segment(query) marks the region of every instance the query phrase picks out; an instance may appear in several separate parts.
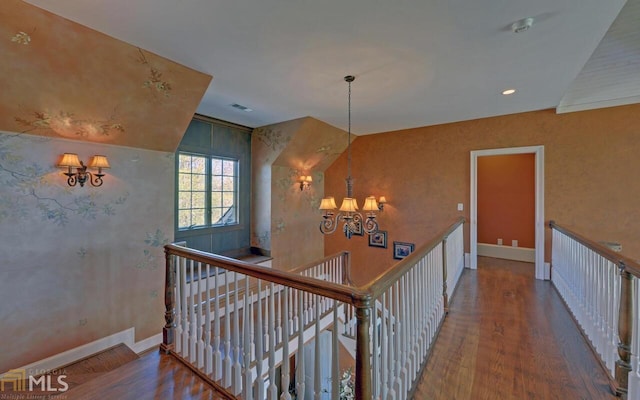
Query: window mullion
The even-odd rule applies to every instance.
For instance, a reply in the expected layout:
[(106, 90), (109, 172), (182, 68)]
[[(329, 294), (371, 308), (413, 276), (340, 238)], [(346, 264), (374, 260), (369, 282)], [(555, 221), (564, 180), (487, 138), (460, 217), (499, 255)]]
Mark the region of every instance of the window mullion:
[(207, 163), (205, 173), (206, 173), (205, 186), (205, 217), (207, 226), (211, 227), (213, 223), (212, 219), (211, 210), (212, 198), (211, 200), (212, 192), (212, 157), (206, 157)]

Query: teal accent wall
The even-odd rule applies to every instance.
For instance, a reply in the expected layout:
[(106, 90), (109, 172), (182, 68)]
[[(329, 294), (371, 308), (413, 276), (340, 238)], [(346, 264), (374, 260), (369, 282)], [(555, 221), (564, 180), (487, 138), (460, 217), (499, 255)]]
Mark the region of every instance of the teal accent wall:
[[(177, 230), (177, 210), (174, 224), (176, 241), (186, 241), (188, 247), (204, 251), (232, 256), (242, 255), (248, 253), (250, 248), (250, 209), (251, 187), (251, 129), (226, 123), (205, 117), (197, 116), (191, 121), (177, 151), (183, 151), (235, 159), (239, 161), (239, 191), (238, 208), (239, 224), (230, 226), (183, 230)], [(177, 194), (174, 206), (177, 208)]]

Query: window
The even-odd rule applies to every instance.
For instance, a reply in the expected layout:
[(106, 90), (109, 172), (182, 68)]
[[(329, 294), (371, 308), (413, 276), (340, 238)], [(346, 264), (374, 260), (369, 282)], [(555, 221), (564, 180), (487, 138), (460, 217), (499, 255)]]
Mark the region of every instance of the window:
[(238, 190), (238, 160), (179, 152), (178, 157), (178, 229), (181, 230), (229, 225), (238, 224), (237, 206)]

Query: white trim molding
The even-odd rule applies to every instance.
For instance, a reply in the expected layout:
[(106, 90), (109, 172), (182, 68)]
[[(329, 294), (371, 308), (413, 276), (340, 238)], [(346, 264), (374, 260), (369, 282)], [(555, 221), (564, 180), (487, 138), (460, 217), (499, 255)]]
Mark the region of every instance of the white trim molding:
[(477, 252), (478, 256), (482, 256), (527, 262), (535, 263), (535, 249), (531, 248), (518, 247), (481, 243), (477, 243)]
[(487, 156), (519, 154), (535, 154), (535, 275), (536, 279), (550, 279), (550, 269), (545, 265), (544, 260), (545, 227), (544, 216), (544, 146), (540, 145), (539, 146), (478, 150), (470, 152), (471, 162), (470, 161), (471, 172), (470, 177), (471, 183), (470, 198), (470, 269), (477, 269), (477, 258), (478, 254), (477, 231), (477, 163), (478, 157)]
[[(162, 342), (162, 333), (157, 334), (135, 343), (135, 328), (132, 327), (122, 331), (77, 347), (52, 356), (14, 369), (23, 369), (27, 371), (48, 371), (57, 369), (122, 343), (126, 345), (138, 354), (157, 346)], [(0, 379), (5, 375), (0, 373)]]

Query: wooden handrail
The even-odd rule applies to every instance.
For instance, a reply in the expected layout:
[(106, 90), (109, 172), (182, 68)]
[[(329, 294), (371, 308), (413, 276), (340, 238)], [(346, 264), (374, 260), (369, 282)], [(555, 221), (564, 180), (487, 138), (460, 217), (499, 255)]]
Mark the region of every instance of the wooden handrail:
[(230, 271), (239, 273), (259, 279), (280, 284), (311, 293), (316, 294), (352, 304), (362, 297), (368, 297), (368, 293), (362, 293), (356, 288), (317, 279), (274, 269), (249, 263), (239, 260), (171, 244), (165, 245), (165, 253), (168, 255), (176, 255), (188, 258), (195, 261), (215, 266), (218, 266)]
[(410, 269), (414, 266), (416, 261), (420, 259), (433, 250), (437, 246), (441, 244), (444, 240), (462, 224), (467, 220), (461, 216), (457, 221), (441, 232), (430, 241), (421, 246), (397, 264), (391, 269), (382, 273), (367, 284), (361, 287), (362, 290), (371, 293), (374, 299), (384, 292)]
[(557, 224), (554, 220), (549, 222), (549, 227), (558, 231), (573, 239), (602, 256), (603, 257), (616, 264), (637, 278), (640, 278), (640, 264), (634, 260), (620, 254), (601, 244), (587, 238), (567, 228)]
[[(412, 267), (414, 263), (432, 250), (457, 228), (467, 220), (461, 217), (430, 241), (421, 246), (411, 254), (388, 270), (382, 273), (367, 284), (360, 286), (350, 286), (326, 281), (300, 275), (299, 271), (310, 268), (311, 264), (288, 271), (281, 271), (231, 258), (171, 244), (165, 245), (165, 252), (192, 259), (196, 261), (212, 265), (218, 265), (231, 271), (240, 273), (260, 279), (273, 282), (352, 304), (357, 307), (369, 307), (372, 299), (376, 298), (385, 291), (398, 279)], [(326, 260), (336, 256), (334, 255), (321, 259)]]

